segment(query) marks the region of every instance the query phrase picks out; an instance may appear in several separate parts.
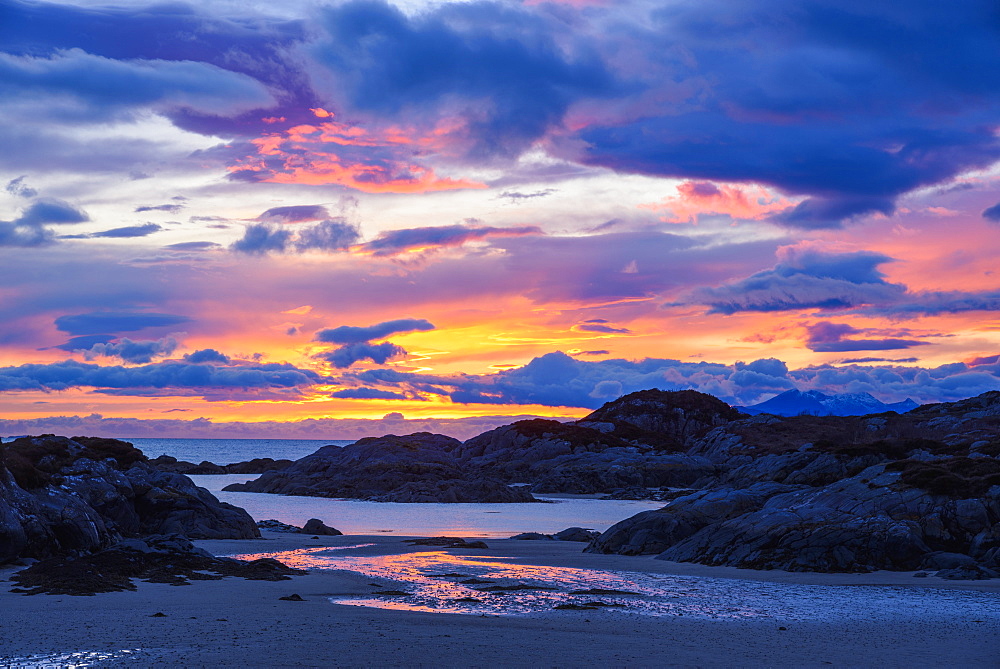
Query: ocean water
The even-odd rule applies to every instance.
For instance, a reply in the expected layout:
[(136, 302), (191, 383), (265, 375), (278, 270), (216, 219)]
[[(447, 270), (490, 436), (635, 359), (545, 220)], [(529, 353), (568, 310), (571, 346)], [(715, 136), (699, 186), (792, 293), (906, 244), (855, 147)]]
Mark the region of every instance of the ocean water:
[(301, 527), (309, 518), (319, 518), (328, 525), (350, 535), (386, 534), (392, 536), (418, 536), (507, 537), (526, 531), (553, 533), (574, 526), (603, 531), (619, 521), (645, 510), (662, 508), (663, 502), (620, 500), (601, 500), (588, 498), (535, 495), (549, 503), (529, 504), (416, 504), (369, 502), (358, 500), (275, 495), (266, 493), (225, 492), (221, 490), (227, 484), (255, 479), (256, 475), (202, 475), (190, 477), (196, 484), (213, 492), (220, 500), (244, 508), (255, 520), (274, 519)]
[(311, 454), (323, 446), (332, 445), (344, 446), (352, 443), (356, 440), (235, 439), (140, 438), (132, 438), (122, 437), (151, 458), (166, 454), (181, 460), (198, 463), (206, 460), (221, 465), (230, 464), (265, 457), (295, 460)]

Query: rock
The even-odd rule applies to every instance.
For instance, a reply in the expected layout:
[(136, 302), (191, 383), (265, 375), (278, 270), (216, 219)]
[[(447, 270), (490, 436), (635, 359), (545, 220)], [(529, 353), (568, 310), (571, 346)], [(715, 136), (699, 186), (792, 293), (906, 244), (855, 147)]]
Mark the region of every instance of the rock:
[(462, 538), (441, 536), (441, 537), (424, 538), (416, 539), (408, 539), (403, 541), (412, 545), (435, 546), (440, 546), (450, 548), (465, 548), (488, 549), (488, 545), (482, 541), (475, 541), (469, 542)]
[(601, 534), (599, 532), (578, 527), (570, 527), (559, 532), (554, 535), (554, 539), (562, 541), (589, 542), (597, 538)]
[(524, 487), (511, 487), (498, 480), (480, 478), (471, 481), (455, 479), (421, 482), (409, 482), (386, 494), (370, 497), (368, 501), (407, 503), (529, 503), (538, 501)]
[(298, 532), (306, 534), (312, 534), (328, 536), (341, 536), (343, 533), (333, 528), (326, 526), (321, 520), (313, 518), (307, 521), (303, 528)]
[(977, 561), (970, 556), (962, 554), (937, 551), (925, 554), (919, 568), (929, 570), (944, 570), (977, 566)]
[(555, 538), (551, 535), (534, 532), (526, 532), (510, 537), (510, 539), (517, 540), (554, 540)]
[(1000, 576), (997, 572), (977, 565), (968, 565), (959, 567), (941, 570), (934, 574), (935, 576), (950, 580), (984, 580), (994, 578)]
[(250, 474), (258, 474), (282, 469), (293, 463), (291, 460), (275, 460), (271, 458), (257, 458), (247, 461), (223, 465), (219, 465), (205, 460), (199, 464), (178, 460), (174, 457), (167, 455), (161, 455), (148, 461), (150, 465), (160, 470), (187, 475)]
[(288, 524), (282, 522), (274, 519), (260, 520), (256, 524), (259, 529), (267, 530), (276, 532), (291, 533), (302, 533), (303, 528)]
[(136, 590), (134, 579), (177, 585), (188, 585), (193, 580), (217, 580), (229, 575), (258, 580), (285, 580), (304, 571), (290, 568), (273, 559), (264, 559), (247, 562), (226, 558), (216, 558), (202, 549), (196, 548), (186, 537), (175, 535), (147, 538), (147, 550), (131, 542), (126, 542), (101, 551), (77, 557), (54, 557), (39, 561), (10, 577), (17, 586), (11, 591), (24, 594), (89, 595), (105, 592)]
[(184, 476), (157, 470), (148, 464), (144, 455), (129, 443), (116, 440), (81, 437), (72, 438), (43, 435), (39, 437), (25, 437), (0, 446), (0, 563), (24, 557), (44, 558), (59, 555), (97, 551), (125, 539), (154, 534), (183, 534), (192, 538), (211, 539), (259, 537), (259, 532), (250, 516), (243, 510), (222, 502)]
[(307, 601), (298, 594), (291, 594), (291, 595), (279, 597), (278, 600), (289, 601), (297, 601), (295, 602)]

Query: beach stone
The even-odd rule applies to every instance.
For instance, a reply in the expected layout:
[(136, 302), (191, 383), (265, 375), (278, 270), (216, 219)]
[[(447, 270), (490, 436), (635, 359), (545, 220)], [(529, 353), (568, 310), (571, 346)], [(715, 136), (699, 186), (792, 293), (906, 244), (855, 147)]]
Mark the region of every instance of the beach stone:
[(321, 520), (313, 518), (307, 521), (301, 530), (298, 531), (301, 533), (328, 536), (339, 536), (344, 534), (341, 531), (325, 525)]
[(600, 532), (579, 527), (571, 527), (558, 532), (553, 537), (554, 539), (562, 541), (589, 542), (597, 538), (600, 534)]
[(929, 570), (943, 570), (967, 567), (975, 567), (978, 562), (970, 556), (962, 554), (939, 551), (935, 551), (925, 555), (919, 568)]

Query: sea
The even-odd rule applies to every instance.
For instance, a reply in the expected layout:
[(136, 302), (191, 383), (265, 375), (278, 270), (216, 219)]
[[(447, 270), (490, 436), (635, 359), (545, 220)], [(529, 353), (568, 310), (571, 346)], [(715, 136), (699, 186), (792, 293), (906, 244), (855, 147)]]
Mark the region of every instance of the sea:
[[(221, 500), (243, 508), (257, 521), (271, 519), (300, 526), (313, 517), (322, 520), (327, 524), (349, 535), (432, 536), (446, 535), (468, 537), (502, 538), (523, 532), (555, 533), (571, 526), (602, 531), (622, 520), (642, 511), (663, 507), (663, 502), (596, 499), (592, 496), (566, 495), (534, 495), (545, 504), (408, 504), (222, 491), (227, 485), (255, 479), (257, 475), (235, 475), (194, 475), (190, 477), (196, 484), (209, 490)], [(194, 463), (208, 461), (222, 465), (264, 457), (297, 460), (327, 445), (346, 446), (355, 440), (129, 438), (123, 437), (152, 458), (163, 454)]]

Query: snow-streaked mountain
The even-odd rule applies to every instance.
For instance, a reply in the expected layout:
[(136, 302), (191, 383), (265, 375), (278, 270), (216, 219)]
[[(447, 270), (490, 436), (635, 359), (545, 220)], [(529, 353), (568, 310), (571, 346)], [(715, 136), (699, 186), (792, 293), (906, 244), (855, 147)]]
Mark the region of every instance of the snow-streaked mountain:
[(920, 405), (908, 398), (904, 401), (893, 403), (884, 403), (867, 393), (849, 393), (829, 395), (814, 390), (802, 391), (792, 389), (765, 401), (751, 406), (737, 408), (745, 413), (753, 415), (766, 413), (784, 416), (807, 415), (833, 415), (840, 416), (863, 415), (893, 411), (902, 414)]

